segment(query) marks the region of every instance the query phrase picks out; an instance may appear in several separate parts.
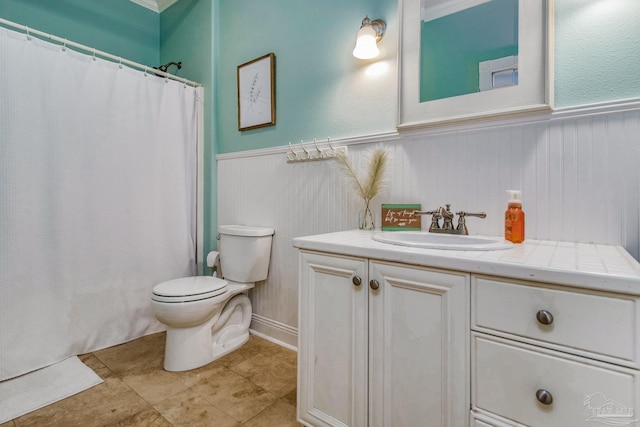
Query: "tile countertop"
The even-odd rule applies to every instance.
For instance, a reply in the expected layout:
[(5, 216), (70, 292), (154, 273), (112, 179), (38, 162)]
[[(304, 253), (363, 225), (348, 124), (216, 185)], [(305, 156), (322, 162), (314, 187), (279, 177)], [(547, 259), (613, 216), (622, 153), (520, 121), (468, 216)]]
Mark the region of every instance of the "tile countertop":
[(630, 294), (640, 297), (640, 264), (623, 248), (618, 246), (578, 243), (528, 240), (507, 250), (485, 251), (469, 251), (422, 249), (388, 244), (375, 241), (371, 238), (377, 231), (351, 230), (347, 231), (293, 238), (293, 246), (300, 249), (332, 253), (430, 267), (527, 280), (531, 280), (596, 290)]

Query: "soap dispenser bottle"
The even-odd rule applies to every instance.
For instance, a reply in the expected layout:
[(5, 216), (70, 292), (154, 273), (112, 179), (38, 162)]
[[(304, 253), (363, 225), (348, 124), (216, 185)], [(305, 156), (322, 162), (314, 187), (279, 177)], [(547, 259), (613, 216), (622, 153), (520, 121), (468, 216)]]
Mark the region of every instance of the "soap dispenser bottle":
[(510, 196), (507, 209), (505, 213), (505, 239), (514, 243), (522, 243), (525, 238), (525, 214), (522, 209), (521, 192), (514, 190), (507, 190), (507, 192)]

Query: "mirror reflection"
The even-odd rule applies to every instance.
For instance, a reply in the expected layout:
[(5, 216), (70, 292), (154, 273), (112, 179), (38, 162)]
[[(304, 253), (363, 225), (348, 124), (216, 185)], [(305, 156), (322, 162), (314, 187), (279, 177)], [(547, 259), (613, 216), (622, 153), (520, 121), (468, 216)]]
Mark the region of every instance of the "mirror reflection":
[(420, 57), (420, 103), (510, 86), (518, 85), (518, 0), (421, 0)]

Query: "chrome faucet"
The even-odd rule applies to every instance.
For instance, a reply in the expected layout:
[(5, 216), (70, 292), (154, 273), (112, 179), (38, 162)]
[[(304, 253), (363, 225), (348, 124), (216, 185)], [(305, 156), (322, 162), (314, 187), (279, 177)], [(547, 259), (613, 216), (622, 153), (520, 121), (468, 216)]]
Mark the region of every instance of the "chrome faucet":
[[(428, 232), (436, 233), (468, 235), (468, 229), (466, 225), (466, 217), (472, 216), (470, 217), (486, 218), (486, 212), (473, 213), (461, 211), (455, 213), (458, 217), (458, 222), (457, 227), (454, 228), (453, 223), (454, 214), (450, 208), (451, 204), (446, 204), (445, 207), (440, 207), (435, 210), (427, 211), (414, 211), (414, 215), (432, 215), (431, 223)], [(440, 219), (443, 219), (441, 226), (440, 224)]]

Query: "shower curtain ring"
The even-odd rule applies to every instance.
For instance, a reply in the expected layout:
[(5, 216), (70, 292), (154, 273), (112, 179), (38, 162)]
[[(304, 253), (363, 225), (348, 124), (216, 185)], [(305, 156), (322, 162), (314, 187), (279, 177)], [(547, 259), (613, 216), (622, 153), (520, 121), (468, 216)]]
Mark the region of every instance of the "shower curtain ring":
[(63, 52), (67, 50), (66, 49), (67, 39), (65, 39), (63, 43), (62, 50)]
[(95, 61), (96, 61), (96, 48), (93, 48), (93, 55), (92, 60)]
[(119, 69), (122, 69), (123, 68), (122, 61), (122, 57), (119, 57)]
[(32, 40), (32, 38), (29, 31), (29, 27), (27, 26), (25, 26), (27, 36), (27, 40)]

